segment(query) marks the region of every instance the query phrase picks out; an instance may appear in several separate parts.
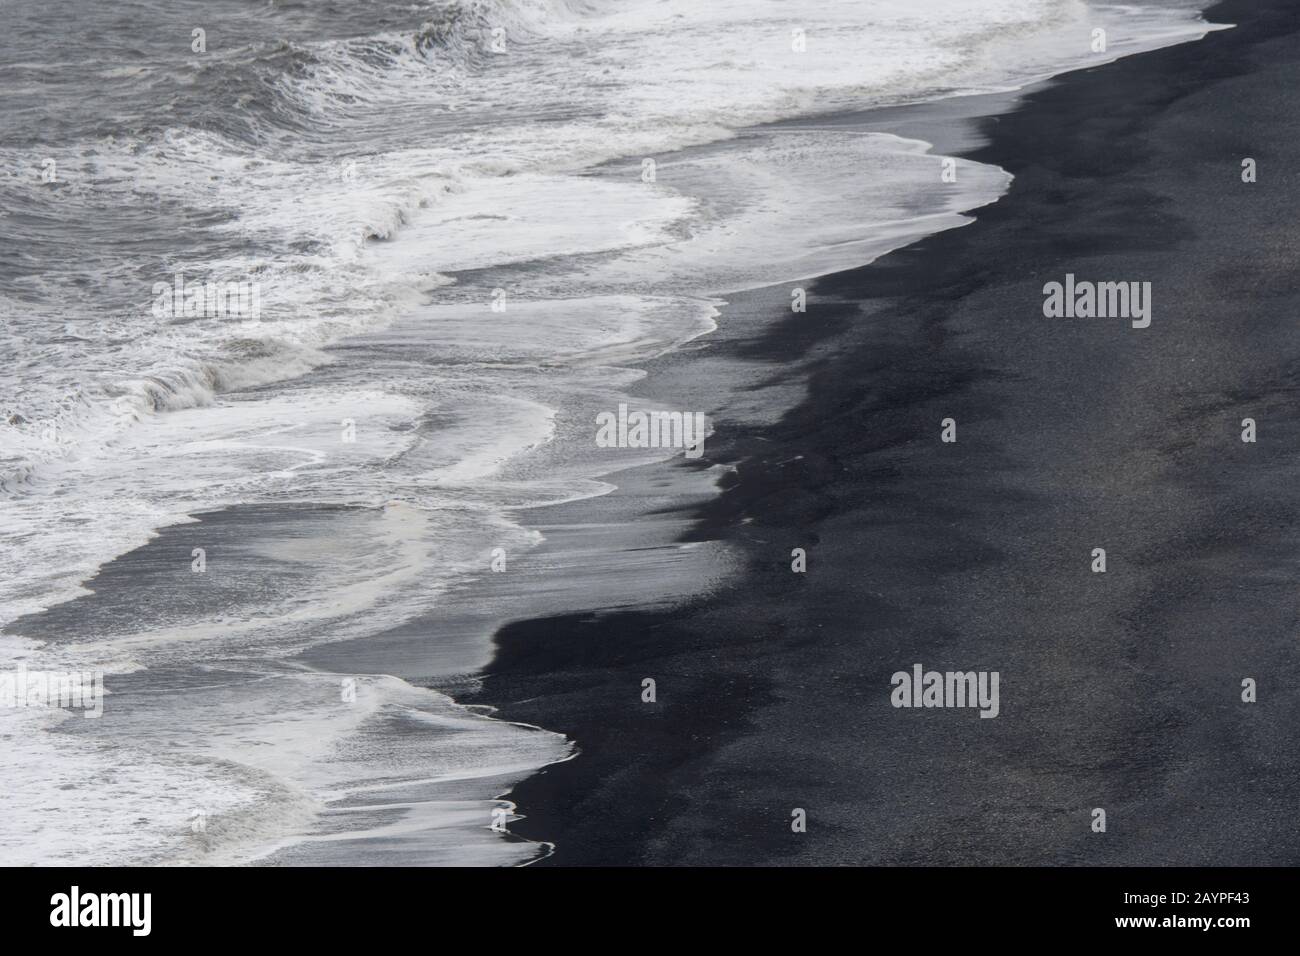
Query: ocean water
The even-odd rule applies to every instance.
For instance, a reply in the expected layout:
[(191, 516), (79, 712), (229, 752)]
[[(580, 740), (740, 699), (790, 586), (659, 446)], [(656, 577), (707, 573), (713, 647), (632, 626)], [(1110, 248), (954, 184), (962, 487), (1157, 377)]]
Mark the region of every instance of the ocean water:
[[(930, 144), (883, 133), (781, 121), (1016, 88), (1054, 74), (1202, 36), (1208, 28), (1192, 1), (1106, 5), (1067, 0), (715, 0), (484, 0), (480, 2), (0, 2), (0, 544), (0, 668), (103, 670), (110, 693), (100, 720), (37, 708), (0, 708), (0, 861), (8, 863), (522, 863), (547, 850), (490, 829), (511, 782), (572, 752), (561, 735), (493, 720), (443, 694), (379, 672), (346, 678), (304, 665), (302, 653), (425, 620), (500, 553), (513, 557), (541, 544), (528, 511), (607, 493), (610, 472), (670, 454), (595, 447), (593, 415), (616, 408), (644, 374), (635, 366), (713, 331), (725, 295), (853, 267), (932, 232), (960, 226), (1009, 186), (1004, 170), (958, 160), (956, 183), (942, 183)], [(182, 281), (252, 283), (258, 315), (158, 314), (159, 290), (172, 288)], [(1092, 49), (1094, 29), (1106, 29), (1106, 51)]]

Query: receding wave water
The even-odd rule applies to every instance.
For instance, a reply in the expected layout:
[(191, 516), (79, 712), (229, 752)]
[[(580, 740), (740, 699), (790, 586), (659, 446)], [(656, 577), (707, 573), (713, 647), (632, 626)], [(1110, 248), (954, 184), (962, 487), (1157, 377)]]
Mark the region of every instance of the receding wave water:
[[(862, 0), (858, 2), (519, 0), (461, 3), (55, 2), (8, 5), (0, 62), (0, 489), (0, 667), (106, 669), (112, 721), (20, 708), (0, 712), (0, 747), (16, 781), (0, 798), (0, 836), (8, 862), (331, 862), (366, 861), (512, 863), (540, 852), (489, 830), (489, 813), (513, 780), (570, 752), (561, 736), (495, 721), (391, 676), (360, 677), (341, 694), (340, 677), (306, 668), (293, 655), (322, 643), (359, 639), (423, 615), (495, 553), (516, 554), (539, 543), (519, 516), (529, 508), (601, 494), (617, 462), (591, 442), (593, 411), (615, 408), (642, 374), (633, 367), (712, 330), (721, 295), (852, 267), (929, 233), (957, 226), (1008, 188), (1004, 171), (960, 160), (955, 184), (942, 184), (928, 144), (882, 133), (767, 125), (787, 119), (1018, 87), (1053, 74), (1204, 34), (1193, 2), (1107, 6), (1068, 0)], [(179, 283), (246, 283), (258, 290), (256, 316), (162, 309), (159, 298)], [(111, 561), (156, 539), (153, 558), (113, 575)], [(204, 573), (191, 571), (193, 547), (208, 555)]]

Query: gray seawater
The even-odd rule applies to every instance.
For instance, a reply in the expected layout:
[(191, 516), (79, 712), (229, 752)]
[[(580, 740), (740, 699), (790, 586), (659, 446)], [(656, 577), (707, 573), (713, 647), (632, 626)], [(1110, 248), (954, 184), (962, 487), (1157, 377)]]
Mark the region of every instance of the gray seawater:
[[(664, 550), (651, 576), (618, 573), (627, 535), (585, 537), (581, 561), (608, 571), (595, 596), (544, 576), (490, 577), (543, 544), (536, 508), (595, 499), (620, 483), (611, 473), (668, 458), (674, 451), (597, 447), (592, 421), (636, 393), (643, 363), (713, 331), (724, 295), (855, 266), (928, 233), (961, 225), (1007, 188), (1004, 171), (959, 160), (957, 183), (940, 186), (941, 159), (919, 140), (831, 124), (767, 125), (850, 110), (1014, 88), (1045, 76), (1204, 34), (1191, 2), (1103, 8), (1069, 0), (864, 0), (854, 3), (502, 0), (468, 3), (0, 2), (0, 643), (0, 672), (102, 671), (108, 694), (100, 719), (38, 706), (0, 708), (0, 753), (13, 783), (0, 792), (0, 843), (5, 863), (521, 863), (546, 850), (493, 829), (510, 818), (510, 783), (572, 752), (560, 735), (496, 721), (420, 684), (454, 687), (489, 660), (491, 624), (529, 610), (528, 589), (593, 608), (684, 598), (721, 559), (675, 548), (663, 524), (644, 533)], [(205, 284), (237, 290), (239, 309), (184, 295)], [(401, 661), (365, 651), (400, 633)], [(1098, 24), (1109, 31), (1106, 53), (1088, 46)], [(706, 495), (715, 475), (703, 471), (689, 493)]]

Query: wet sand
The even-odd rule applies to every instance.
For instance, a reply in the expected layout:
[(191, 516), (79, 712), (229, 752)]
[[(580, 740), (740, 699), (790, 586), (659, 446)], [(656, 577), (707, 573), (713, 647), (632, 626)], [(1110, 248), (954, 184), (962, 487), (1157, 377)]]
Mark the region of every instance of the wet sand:
[[(1017, 177), (1008, 195), (968, 225), (814, 284), (806, 315), (791, 314), (785, 285), (731, 306), (787, 314), (777, 322), (727, 326), (700, 347), (766, 369), (767, 384), (808, 377), (806, 399), (774, 423), (715, 415), (708, 463), (736, 466), (718, 500), (685, 513), (696, 522), (684, 539), (717, 541), (746, 565), (716, 592), (676, 610), (547, 617), (504, 627), (479, 692), (456, 699), (498, 707), (498, 716), (567, 734), (581, 753), (516, 785), (514, 833), (557, 845), (543, 864), (1293, 864), (1300, 860), (1293, 796), (1300, 779), (1296, 574), (1300, 566), (1297, 388), (1300, 382), (1298, 206), (1292, 147), (1299, 141), (1300, 9), (1282, 0), (1219, 4), (1206, 18), (1240, 25), (1191, 43), (1059, 78), (972, 132), (950, 132), (969, 158), (1002, 166)], [(974, 709), (900, 709), (890, 706), (891, 674), (921, 662), (926, 669), (999, 672), (1000, 716), (981, 720)], [(1070, 274), (1086, 280), (1151, 282), (1153, 322), (1043, 317), (1043, 284)], [(1242, 158), (1258, 161), (1259, 182), (1242, 183)], [(807, 550), (807, 572), (791, 572), (791, 549)], [(1242, 679), (1258, 682), (1258, 703), (1242, 702)], [(1258, 441), (1241, 442), (1243, 418), (1257, 421)], [(793, 809), (807, 811), (807, 833), (791, 832)], [(1107, 832), (1092, 832), (1093, 808), (1106, 809)], [(1106, 549), (1106, 573), (1092, 572), (1093, 548)], [(945, 418), (956, 420), (957, 442), (939, 440)], [(656, 680), (656, 702), (641, 701), (645, 677)], [(688, 382), (690, 355), (674, 374)]]

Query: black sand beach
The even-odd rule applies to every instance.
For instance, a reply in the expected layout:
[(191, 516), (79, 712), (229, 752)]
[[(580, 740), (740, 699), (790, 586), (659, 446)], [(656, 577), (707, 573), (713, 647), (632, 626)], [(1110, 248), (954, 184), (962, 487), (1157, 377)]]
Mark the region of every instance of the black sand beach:
[[(1300, 566), (1298, 445), (1300, 197), (1291, 149), (1300, 139), (1300, 8), (1287, 0), (1220, 3), (1206, 18), (1239, 25), (1195, 42), (1069, 75), (1031, 94), (1018, 110), (981, 123), (987, 143), (967, 154), (1015, 174), (1012, 190), (974, 222), (813, 286), (807, 315), (789, 314), (789, 287), (770, 289), (770, 311), (789, 315), (757, 339), (707, 338), (702, 349), (739, 349), (777, 374), (798, 356), (813, 366), (808, 399), (769, 430), (717, 420), (706, 458), (737, 465), (721, 497), (696, 514), (695, 538), (722, 538), (748, 555), (749, 568), (711, 596), (675, 612), (611, 614), (527, 621), (504, 628), (480, 692), (467, 701), (499, 707), (498, 716), (567, 734), (581, 754), (522, 782), (511, 794), (524, 816), (511, 830), (557, 847), (540, 865), (649, 864), (1297, 864), (1300, 852), (1292, 795), (1300, 779), (1296, 574)], [(920, 662), (928, 669), (999, 671), (1001, 715), (985, 721), (972, 710), (891, 708), (890, 675)], [(1120, 319), (1045, 319), (1041, 287), (1070, 273), (1094, 281), (1151, 281), (1154, 318), (1145, 330)], [(791, 573), (791, 549), (807, 549), (807, 573)], [(1259, 182), (1242, 183), (1242, 158), (1258, 161)], [(956, 419), (957, 443), (940, 442), (942, 419)], [(1241, 701), (1242, 679), (1258, 682), (1258, 704)], [(1258, 443), (1241, 442), (1242, 419), (1258, 422)], [(657, 680), (657, 702), (641, 702), (642, 678)], [(792, 809), (807, 810), (807, 833), (791, 832)], [(1091, 573), (1092, 551), (1106, 549), (1107, 572)], [(1093, 808), (1107, 810), (1107, 832), (1092, 832)]]

